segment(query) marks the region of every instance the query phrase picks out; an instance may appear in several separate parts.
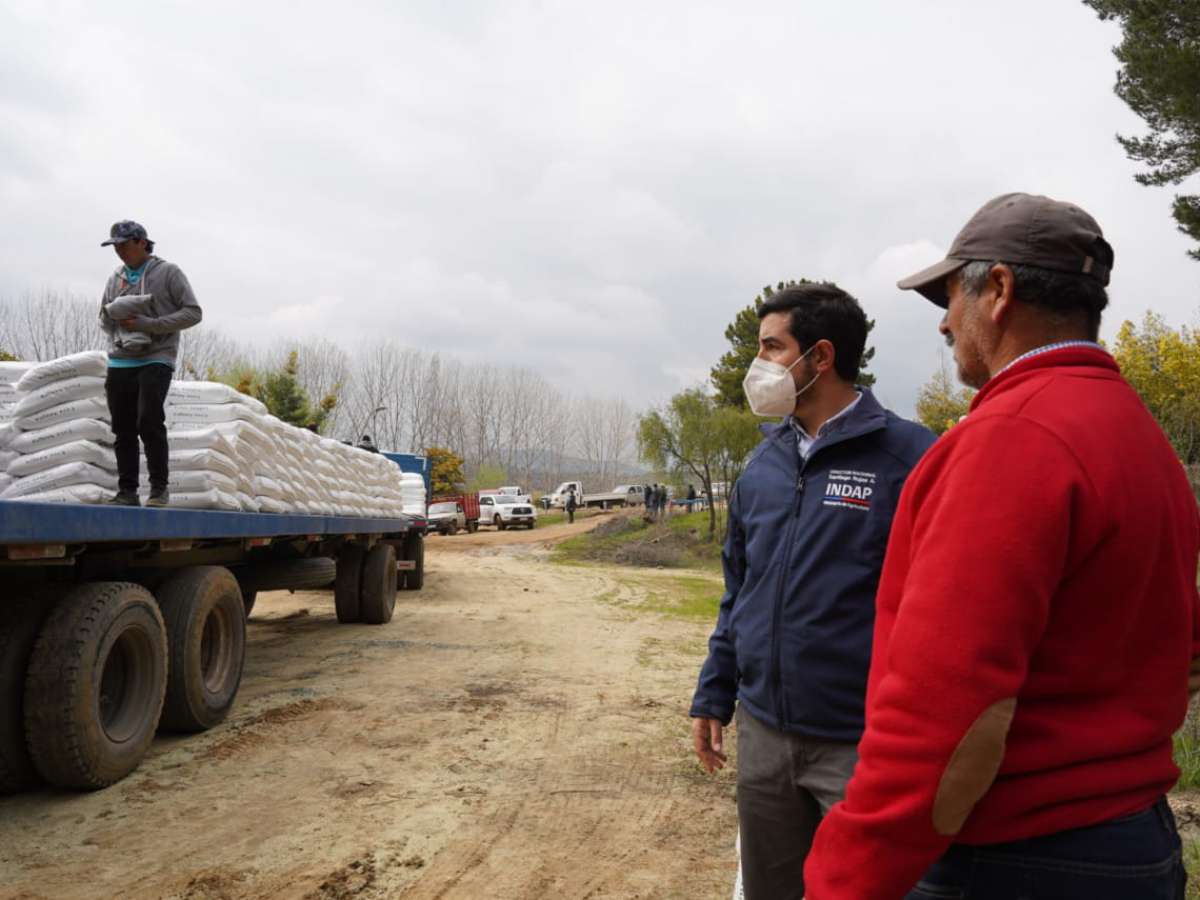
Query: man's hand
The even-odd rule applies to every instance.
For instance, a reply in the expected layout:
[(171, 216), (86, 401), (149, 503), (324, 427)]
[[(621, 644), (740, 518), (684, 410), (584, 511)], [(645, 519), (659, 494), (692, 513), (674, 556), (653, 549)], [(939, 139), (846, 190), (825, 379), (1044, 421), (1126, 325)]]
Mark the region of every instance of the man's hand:
[(700, 762), (709, 774), (723, 768), (727, 760), (726, 755), (723, 751), (723, 728), (720, 721), (712, 718), (692, 718), (692, 729), (695, 749)]
[(131, 331), (141, 331), (144, 329), (139, 325), (146, 319), (140, 315), (123, 320), (121, 323), (122, 327)]

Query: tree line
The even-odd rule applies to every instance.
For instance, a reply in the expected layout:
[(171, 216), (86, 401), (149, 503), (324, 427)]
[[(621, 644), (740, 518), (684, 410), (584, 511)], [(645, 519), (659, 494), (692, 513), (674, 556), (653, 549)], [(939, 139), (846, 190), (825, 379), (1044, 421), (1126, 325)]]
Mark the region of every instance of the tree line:
[[(463, 460), (465, 480), (480, 472), (531, 487), (550, 487), (571, 478), (609, 488), (633, 466), (635, 412), (624, 399), (565, 393), (536, 372), (520, 367), (468, 363), (449, 355), (407, 347), (392, 339), (368, 340), (350, 349), (328, 339), (287, 341), (264, 347), (236, 340), (208, 325), (182, 333), (176, 378), (223, 381), (262, 400), (274, 414), (296, 426), (314, 426), (324, 435), (353, 442), (368, 434), (380, 448), (417, 452), (446, 447)], [(98, 326), (96, 302), (67, 292), (48, 290), (0, 299), (0, 351), (18, 359), (43, 360), (105, 346), (105, 336)]]

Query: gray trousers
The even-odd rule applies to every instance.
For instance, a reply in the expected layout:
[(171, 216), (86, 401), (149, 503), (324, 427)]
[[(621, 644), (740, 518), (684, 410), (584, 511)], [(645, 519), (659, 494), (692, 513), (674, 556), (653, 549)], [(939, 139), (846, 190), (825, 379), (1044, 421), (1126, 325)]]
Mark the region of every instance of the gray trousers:
[(739, 706), (737, 712), (737, 797), (743, 886), (746, 900), (802, 900), (804, 893), (803, 867), (817, 829), (825, 813), (840, 800), (857, 761), (857, 745), (816, 740), (775, 730), (757, 720)]

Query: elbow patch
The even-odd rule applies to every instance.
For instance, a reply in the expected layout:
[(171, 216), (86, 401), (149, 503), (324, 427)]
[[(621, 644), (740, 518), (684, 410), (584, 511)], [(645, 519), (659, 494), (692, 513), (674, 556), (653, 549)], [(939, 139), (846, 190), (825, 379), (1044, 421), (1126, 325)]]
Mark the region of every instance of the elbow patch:
[(1009, 698), (997, 702), (985, 709), (966, 732), (953, 753), (939, 782), (932, 813), (933, 827), (940, 836), (954, 836), (960, 832), (972, 810), (994, 782), (1004, 756), (1007, 735), (1016, 709), (1016, 698)]

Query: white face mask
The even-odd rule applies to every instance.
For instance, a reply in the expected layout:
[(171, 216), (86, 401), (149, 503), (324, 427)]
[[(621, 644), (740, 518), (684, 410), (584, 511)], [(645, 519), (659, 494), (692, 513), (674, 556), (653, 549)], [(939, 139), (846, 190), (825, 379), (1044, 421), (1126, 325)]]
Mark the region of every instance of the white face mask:
[(815, 345), (787, 367), (755, 357), (742, 384), (751, 409), (755, 415), (766, 417), (777, 417), (789, 415), (793, 412), (797, 398), (811, 387), (820, 376), (820, 371), (803, 387), (797, 391), (790, 371), (815, 349)]

